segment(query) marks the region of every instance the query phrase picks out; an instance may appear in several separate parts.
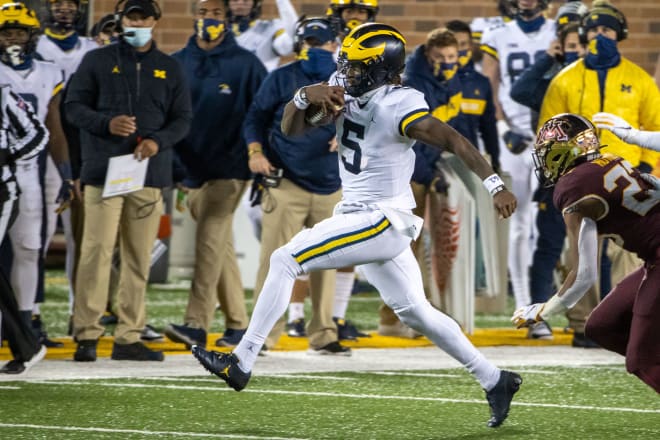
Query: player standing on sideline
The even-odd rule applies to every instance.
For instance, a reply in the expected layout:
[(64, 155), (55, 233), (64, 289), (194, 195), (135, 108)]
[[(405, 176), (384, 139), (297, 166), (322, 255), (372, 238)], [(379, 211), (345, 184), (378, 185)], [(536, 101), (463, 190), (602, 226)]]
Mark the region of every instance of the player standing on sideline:
[[(54, 216), (59, 203), (61, 209), (68, 205), (73, 195), (68, 147), (61, 124), (60, 111), (61, 92), (64, 84), (63, 71), (53, 63), (36, 59), (35, 48), (40, 31), (40, 25), (35, 12), (21, 3), (5, 3), (0, 8), (0, 77), (3, 83), (11, 86), (13, 92), (19, 94), (32, 108), (41, 122), (45, 124), (49, 132), (49, 148), (38, 155), (18, 162), (16, 176), (21, 192), (19, 199), (18, 217), (8, 232), (13, 254), (10, 279), (16, 295), (19, 308), (24, 317), (33, 327), (41, 342), (51, 347), (62, 346), (59, 342), (50, 341), (42, 327), (38, 311), (38, 285), (44, 271), (41, 261), (44, 242), (42, 235), (44, 222), (50, 213)], [(54, 224), (46, 226), (47, 234), (54, 232)], [(48, 212), (44, 216), (44, 204)]]
[[(25, 160), (36, 156), (45, 146), (48, 140), (48, 132), (38, 118), (21, 98), (12, 92), (8, 86), (0, 86), (0, 242), (2, 242), (7, 231), (11, 226), (17, 215), (17, 202), (20, 191), (15, 174), (18, 159)], [(6, 331), (2, 335), (2, 339), (7, 339), (13, 358), (0, 369), (0, 373), (11, 374), (19, 374), (24, 372), (43, 358), (46, 353), (46, 347), (38, 343), (32, 331), (30, 323), (25, 321), (19, 310), (13, 290), (2, 267), (0, 269), (0, 321)]]
[[(64, 72), (64, 82), (65, 86), (87, 52), (98, 47), (97, 43), (92, 39), (79, 35), (76, 29), (81, 19), (81, 0), (47, 0), (47, 20), (43, 35), (39, 38), (36, 51), (41, 58), (52, 62)], [(77, 259), (76, 251), (79, 247), (80, 236), (75, 234), (76, 229), (82, 233), (81, 200), (77, 197), (71, 201), (71, 209), (60, 212), (66, 243), (65, 271), (69, 282), (69, 316), (72, 314), (75, 279), (74, 274), (74, 266)], [(46, 199), (45, 204), (46, 208), (43, 221), (46, 222), (46, 234), (42, 243), (42, 260), (45, 259), (48, 247), (56, 228), (58, 214), (54, 211), (54, 195), (61, 183), (50, 159), (46, 165), (44, 190)], [(80, 157), (79, 134), (68, 122), (65, 117), (61, 120), (71, 156), (72, 177), (76, 182), (79, 191), (79, 179)], [(53, 342), (47, 339), (43, 323), (40, 318), (39, 306), (44, 300), (44, 275), (40, 274), (33, 322), (49, 345), (53, 347)], [(60, 104), (60, 112), (64, 114), (63, 103)]]
[(534, 206), (532, 199), (535, 183), (531, 156), (528, 152), (534, 138), (535, 123), (530, 109), (512, 100), (510, 96), (511, 85), (524, 70), (543, 54), (555, 38), (555, 21), (544, 18), (543, 11), (547, 8), (548, 0), (510, 0), (510, 5), (515, 11), (515, 19), (505, 25), (485, 32), (482, 37), (483, 65), (483, 72), (490, 80), (493, 92), (496, 97), (495, 104), (498, 133), (501, 139), (500, 148), (500, 161), (502, 170), (510, 173), (512, 178), (512, 190), (518, 200), (518, 209), (511, 218), (509, 229), (508, 261), (509, 275), (517, 308), (530, 304), (529, 276), (528, 272), (531, 261), (530, 237), (533, 231), (534, 221)]
[(290, 0), (276, 0), (276, 5), (280, 16), (279, 19), (265, 20), (260, 19), (263, 0), (223, 0), (225, 5), (226, 17), (228, 21), (229, 29), (234, 35), (238, 44), (256, 55), (262, 62), (268, 71), (272, 71), (279, 65), (280, 57), (290, 55), (293, 51), (293, 37), (298, 16)]
[(596, 129), (590, 121), (576, 114), (559, 114), (546, 121), (539, 131), (533, 155), (538, 176), (555, 187), (554, 202), (563, 215), (570, 243), (569, 249), (576, 264), (557, 293), (546, 302), (530, 305), (517, 310), (511, 319), (517, 327), (525, 327), (571, 308), (597, 280), (598, 252), (598, 235), (613, 236), (624, 249), (635, 253), (645, 261), (644, 266), (631, 273), (618, 284), (588, 316), (584, 333), (602, 347), (625, 356), (627, 372), (635, 375), (660, 394), (660, 321), (657, 317), (660, 312), (660, 200), (647, 195), (649, 184), (641, 177), (640, 172), (623, 159), (613, 155), (599, 153), (600, 144)]
[(378, 23), (370, 23), (355, 28), (345, 39), (340, 52), (337, 80), (341, 85), (318, 84), (300, 89), (286, 107), (282, 123), (282, 132), (290, 136), (300, 135), (312, 127), (306, 121), (310, 109), (325, 108), (326, 114), (335, 113), (339, 145), (340, 174), (343, 186), (343, 199), (336, 207), (333, 216), (297, 234), (290, 242), (273, 253), (269, 272), (245, 335), (232, 354), (209, 352), (197, 345), (191, 350), (201, 364), (239, 392), (247, 385), (258, 353), (269, 331), (286, 309), (295, 277), (306, 272), (361, 264), (368, 281), (376, 287), (384, 300), (405, 324), (425, 335), (462, 364), (472, 373), (485, 390), (491, 411), (488, 427), (499, 427), (508, 415), (511, 400), (523, 381), (518, 374), (499, 369), (487, 360), (467, 339), (456, 322), (433, 307), (425, 297), (420, 270), (409, 243), (420, 233), (422, 220), (410, 212), (415, 205), (410, 185), (415, 157), (411, 147), (416, 140), (433, 145), (440, 145), (455, 153), (480, 177), (491, 194), (496, 208), (502, 217), (509, 217), (516, 208), (516, 200), (473, 145), (449, 126), (432, 117), (422, 92), (399, 86), (405, 59), (405, 39), (394, 27)]

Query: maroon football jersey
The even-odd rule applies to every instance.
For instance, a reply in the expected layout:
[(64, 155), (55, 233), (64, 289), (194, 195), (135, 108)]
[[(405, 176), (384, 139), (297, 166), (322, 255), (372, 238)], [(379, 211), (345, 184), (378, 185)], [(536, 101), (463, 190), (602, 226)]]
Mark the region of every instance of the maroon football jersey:
[(599, 235), (610, 236), (626, 250), (633, 252), (646, 261), (653, 259), (660, 244), (660, 200), (651, 198), (646, 192), (650, 185), (640, 177), (640, 173), (622, 158), (611, 155), (605, 155), (590, 162), (580, 164), (559, 179), (554, 192), (554, 204), (560, 212), (582, 199), (592, 197), (600, 199), (606, 206), (606, 211), (603, 217), (596, 222)]

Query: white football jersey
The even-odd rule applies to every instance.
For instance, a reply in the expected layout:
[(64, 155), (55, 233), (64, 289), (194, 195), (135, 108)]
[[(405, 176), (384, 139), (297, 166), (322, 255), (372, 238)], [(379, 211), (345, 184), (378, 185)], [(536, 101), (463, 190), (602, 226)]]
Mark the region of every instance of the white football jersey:
[(386, 85), (377, 90), (366, 104), (360, 105), (357, 99), (346, 94), (345, 110), (337, 120), (337, 138), (339, 146), (339, 164), (344, 202), (375, 204), (401, 209), (411, 209), (416, 207), (410, 184), (415, 162), (415, 154), (411, 147), (416, 142), (405, 134), (411, 124), (429, 116), (429, 109), (423, 94), (415, 89), (391, 85)]
[(66, 82), (77, 69), (84, 55), (88, 52), (99, 47), (97, 43), (92, 39), (80, 36), (74, 48), (68, 51), (64, 51), (45, 35), (41, 35), (38, 42), (37, 49), (37, 53), (45, 60), (52, 61), (64, 71)]
[[(61, 69), (52, 62), (33, 60), (31, 68), (26, 70), (20, 71), (15, 70), (3, 63), (0, 63), (0, 85), (9, 85), (14, 93), (20, 95), (22, 99), (30, 105), (37, 115), (39, 120), (44, 124), (48, 111), (48, 106), (53, 96), (60, 92), (64, 85), (64, 75)], [(33, 157), (24, 162), (36, 162), (37, 158)], [(20, 159), (17, 163), (24, 163)]]
[(15, 70), (3, 63), (0, 63), (0, 84), (10, 86), (13, 92), (18, 94), (22, 97), (24, 101), (30, 104), (41, 122), (44, 124), (48, 110), (48, 106), (53, 96), (60, 92), (64, 84), (64, 75), (61, 69), (52, 62), (46, 61), (33, 60), (31, 68), (26, 70)]
[(509, 22), (500, 27), (487, 29), (482, 36), (481, 45), (483, 51), (495, 57), (499, 61), (500, 75), (498, 98), (509, 124), (513, 127), (517, 127), (525, 131), (532, 131), (531, 122), (531, 110), (527, 107), (514, 101), (510, 96), (511, 85), (521, 75), (524, 70), (535, 62), (537, 58), (545, 52), (556, 37), (555, 21), (547, 19), (540, 30), (535, 32), (526, 33), (521, 30), (516, 21)]
[[(278, 67), (280, 59), (280, 55), (287, 55), (291, 53), (293, 49), (293, 41), (290, 35), (286, 31), (280, 19), (274, 19), (272, 20), (257, 20), (246, 31), (239, 33), (235, 28), (233, 31), (237, 42), (240, 46), (253, 53), (260, 59), (269, 72)], [(280, 54), (276, 53), (274, 47), (280, 48)]]

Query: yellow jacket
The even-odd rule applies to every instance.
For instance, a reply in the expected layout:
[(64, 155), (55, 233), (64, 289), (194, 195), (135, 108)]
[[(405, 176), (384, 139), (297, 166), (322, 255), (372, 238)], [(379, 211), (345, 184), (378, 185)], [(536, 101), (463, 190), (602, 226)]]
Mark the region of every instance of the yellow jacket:
[[(627, 120), (633, 127), (653, 131), (660, 131), (660, 92), (652, 77), (637, 65), (622, 57), (619, 65), (609, 69), (605, 80), (605, 95), (601, 105), (600, 90), (597, 71), (586, 68), (583, 59), (568, 66), (553, 78), (544, 98), (539, 119), (540, 125), (556, 114), (568, 112), (578, 114), (591, 119), (596, 112), (603, 111), (613, 113)], [(600, 145), (607, 145), (601, 151), (621, 156), (636, 167), (642, 161), (656, 167), (660, 158), (660, 154), (623, 142), (607, 130), (599, 130)]]

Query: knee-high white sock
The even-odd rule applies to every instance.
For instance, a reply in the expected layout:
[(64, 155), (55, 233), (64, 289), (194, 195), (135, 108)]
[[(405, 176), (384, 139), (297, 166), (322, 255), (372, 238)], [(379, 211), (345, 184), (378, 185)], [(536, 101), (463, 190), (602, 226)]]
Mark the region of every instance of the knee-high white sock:
[(457, 323), (446, 315), (433, 307), (427, 301), (410, 306), (403, 310), (395, 310), (401, 321), (410, 327), (426, 336), (440, 348), (462, 364), (477, 380), (485, 390), (490, 390), (496, 385), (500, 375), (500, 370), (480, 353), (463, 333)]
[(19, 310), (32, 310), (34, 306), (36, 296), (38, 280), (38, 270), (39, 250), (27, 249), (21, 246), (15, 246), (13, 249), (14, 255), (10, 278), (12, 287), (15, 294)]
[(300, 302), (291, 302), (288, 307), (288, 322), (292, 322), (296, 320), (304, 318), (304, 303)]
[(300, 272), (300, 267), (284, 248), (280, 248), (272, 254), (270, 268), (263, 287), (255, 305), (246, 333), (233, 351), (240, 361), (239, 368), (245, 372), (251, 371), (264, 342), (277, 321), (286, 311), (289, 303), (294, 282), (296, 277)]
[(333, 317), (344, 319), (348, 305), (350, 299), (355, 278), (354, 272), (342, 272), (336, 271), (336, 280), (335, 295), (333, 307)]

